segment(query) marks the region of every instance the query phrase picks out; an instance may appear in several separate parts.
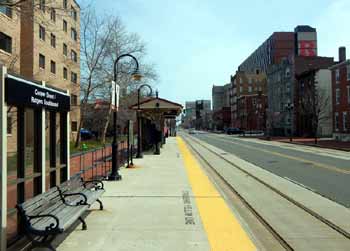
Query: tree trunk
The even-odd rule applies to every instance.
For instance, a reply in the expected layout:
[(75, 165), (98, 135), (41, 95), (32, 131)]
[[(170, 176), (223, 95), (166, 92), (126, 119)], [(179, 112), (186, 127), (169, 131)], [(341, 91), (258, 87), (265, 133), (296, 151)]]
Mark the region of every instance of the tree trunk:
[(83, 125), (83, 116), (81, 115), (79, 123), (78, 130), (75, 142), (75, 148), (77, 148), (80, 144), (81, 137), (80, 136), (80, 132)]
[(109, 108), (105, 122), (105, 123), (101, 137), (102, 137), (102, 143), (105, 144), (106, 140), (106, 135), (110, 121), (111, 116), (112, 112), (112, 105), (110, 104)]

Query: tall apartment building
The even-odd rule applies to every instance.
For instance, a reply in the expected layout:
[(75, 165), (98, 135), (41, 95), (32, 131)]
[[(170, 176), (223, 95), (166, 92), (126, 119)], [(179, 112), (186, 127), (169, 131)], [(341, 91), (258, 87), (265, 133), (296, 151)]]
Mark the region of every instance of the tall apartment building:
[(243, 71), (247, 72), (252, 73), (259, 71), (266, 72), (268, 65), (280, 63), (281, 59), (290, 55), (294, 53), (295, 49), (295, 38), (293, 32), (274, 32), (271, 36), (252, 53), (239, 67), (239, 71)]
[[(71, 97), (71, 108), (70, 115), (72, 138), (77, 135), (77, 124), (80, 114), (79, 102), (80, 84), (80, 43), (79, 39), (80, 29), (80, 7), (74, 0), (28, 0), (20, 1), (20, 5), (15, 8), (0, 6), (0, 64), (6, 66), (8, 74), (14, 78), (29, 80), (27, 85), (42, 84), (43, 80), (48, 87), (46, 93), (42, 91), (40, 95), (50, 95), (56, 97), (53, 93), (61, 97), (68, 90)], [(66, 152), (67, 147), (65, 139), (67, 117), (64, 112), (56, 109), (37, 109), (30, 106), (17, 106), (12, 103), (7, 108), (7, 150), (8, 190), (6, 238), (9, 245), (18, 238), (17, 212), (15, 208), (16, 203), (32, 197), (39, 193), (43, 188), (37, 184), (45, 179), (44, 185), (46, 189), (55, 186), (66, 179), (68, 164)], [(42, 135), (40, 130), (41, 121), (45, 121), (45, 165), (35, 160), (42, 150), (38, 143)], [(41, 172), (46, 169), (46, 177), (33, 175), (34, 171), (39, 172), (39, 168)], [(41, 110), (45, 110), (45, 120), (42, 119)], [(25, 168), (25, 172), (20, 175), (21, 168)], [(62, 92), (56, 92), (52, 89), (60, 90)]]
[(37, 81), (45, 81), (46, 85), (63, 90), (69, 90), (71, 97), (71, 110), (70, 115), (72, 138), (76, 136), (80, 114), (79, 100), (80, 90), (80, 8), (75, 0), (57, 0), (53, 1), (37, 0), (28, 0), (23, 3), (21, 14), (21, 21), (20, 44), (21, 51), (20, 56), (20, 74), (29, 79)]
[(20, 31), (21, 33), (20, 17), (18, 13), (11, 8), (6, 6), (0, 6), (0, 63), (7, 67), (9, 72), (16, 73), (20, 73)]
[(292, 55), (309, 56), (317, 56), (317, 36), (316, 29), (306, 25), (298, 25), (294, 30), (294, 32), (275, 32), (262, 44), (239, 66), (239, 71), (243, 71), (247, 72), (252, 73), (259, 71), (266, 72), (269, 65), (275, 64), (279, 64), (283, 58), (287, 58)]
[(344, 141), (350, 141), (350, 59), (346, 60), (346, 51), (345, 47), (339, 47), (339, 63), (331, 67), (330, 68), (332, 72), (332, 96), (333, 104), (332, 102), (333, 110), (333, 136), (337, 139)]

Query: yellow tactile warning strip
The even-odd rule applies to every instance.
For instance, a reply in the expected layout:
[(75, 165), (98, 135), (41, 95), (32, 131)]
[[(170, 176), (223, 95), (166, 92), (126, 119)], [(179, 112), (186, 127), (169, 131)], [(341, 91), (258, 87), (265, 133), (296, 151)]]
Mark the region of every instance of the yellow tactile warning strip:
[(194, 194), (197, 207), (211, 247), (211, 251), (253, 251), (257, 249), (232, 212), (226, 203), (204, 172), (195, 158), (190, 152), (182, 138), (177, 137), (178, 146), (183, 157), (188, 177)]

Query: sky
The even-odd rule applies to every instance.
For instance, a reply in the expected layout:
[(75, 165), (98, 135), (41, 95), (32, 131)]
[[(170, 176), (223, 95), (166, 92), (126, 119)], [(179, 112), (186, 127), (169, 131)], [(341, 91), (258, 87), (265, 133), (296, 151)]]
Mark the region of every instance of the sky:
[(155, 64), (159, 79), (155, 87), (159, 92), (159, 96), (183, 104), (187, 101), (199, 99), (211, 99), (211, 91), (212, 85), (223, 85), (230, 82), (230, 76), (234, 74), (240, 64), (261, 44), (275, 31), (293, 31), (297, 25), (309, 25), (317, 29), (318, 41), (318, 55), (333, 57), (338, 61), (338, 46), (346, 46), (350, 56), (350, 34), (349, 30), (350, 18), (350, 0), (320, 0), (314, 1), (296, 0), (292, 1), (274, 0), (250, 0), (243, 1), (229, 0), (122, 0), (77, 0), (83, 5), (88, 2), (92, 4), (100, 14), (115, 14), (120, 16), (128, 31), (138, 33), (147, 45), (147, 61)]

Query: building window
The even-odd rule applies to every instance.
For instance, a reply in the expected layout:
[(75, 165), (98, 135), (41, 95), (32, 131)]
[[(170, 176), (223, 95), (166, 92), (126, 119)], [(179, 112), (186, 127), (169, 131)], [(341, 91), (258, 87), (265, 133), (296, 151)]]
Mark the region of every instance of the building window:
[(11, 53), (12, 53), (12, 38), (1, 32), (0, 33), (0, 49), (6, 52)]
[(66, 27), (68, 27), (67, 22), (68, 21), (63, 20), (63, 31), (66, 32), (67, 32), (68, 28)]
[(0, 6), (0, 13), (2, 13), (10, 18), (12, 18), (12, 8), (11, 8), (7, 6)]
[(340, 70), (338, 69), (336, 69), (335, 74), (336, 82), (339, 82), (340, 80)]
[(39, 54), (39, 67), (43, 69), (45, 69), (45, 56), (41, 54)]
[(248, 79), (248, 83), (251, 84), (252, 84), (252, 78), (249, 77)]
[(71, 38), (76, 41), (77, 41), (77, 31), (73, 28), (71, 28)]
[(335, 116), (335, 130), (338, 131), (339, 129), (339, 115), (336, 111)]
[(77, 53), (73, 50), (71, 50), (71, 57), (72, 61), (77, 62)]
[(12, 123), (13, 125), (12, 117), (9, 113), (7, 116), (7, 134), (10, 135), (12, 134)]
[(243, 87), (241, 85), (239, 91), (240, 89), (240, 93), (244, 92), (243, 91)]
[(39, 38), (44, 41), (45, 41), (45, 28), (43, 26), (39, 25)]
[(56, 12), (54, 8), (51, 8), (50, 16), (51, 20), (51, 21), (56, 22)]
[(39, 9), (43, 11), (45, 11), (45, 0), (40, 0), (39, 5)]
[(68, 50), (67, 46), (64, 42), (63, 45), (63, 55), (66, 56), (67, 56)]
[(71, 82), (76, 84), (77, 82), (77, 74), (73, 72), (71, 72)]
[(340, 90), (338, 87), (336, 90), (336, 104), (340, 104)]
[(73, 6), (71, 6), (71, 16), (76, 22), (77, 18), (77, 12)]
[(290, 77), (290, 68), (287, 67), (285, 72), (285, 76), (288, 77)]
[(67, 6), (67, 0), (63, 0), (63, 8), (66, 9), (67, 9), (68, 4)]
[(73, 132), (77, 132), (78, 127), (77, 124), (78, 126), (77, 122), (78, 121), (72, 121), (71, 125), (71, 129)]
[(66, 67), (64, 67), (63, 70), (63, 77), (66, 81), (68, 78), (68, 71)]
[(350, 86), (347, 86), (347, 94), (348, 104), (350, 104)]
[(56, 74), (56, 63), (55, 62), (51, 60), (51, 65), (50, 63), (51, 67), (51, 73)]
[(244, 83), (243, 82), (243, 80), (240, 76), (240, 84)]
[(77, 95), (71, 95), (71, 105), (73, 106), (77, 106), (78, 104), (78, 99)]
[(249, 86), (248, 88), (248, 92), (251, 93), (252, 91), (252, 86)]
[(51, 33), (51, 46), (54, 48), (56, 48), (56, 36), (55, 35)]
[(347, 112), (343, 112), (343, 131), (346, 131), (347, 129)]
[(347, 80), (350, 81), (350, 65), (347, 65)]

